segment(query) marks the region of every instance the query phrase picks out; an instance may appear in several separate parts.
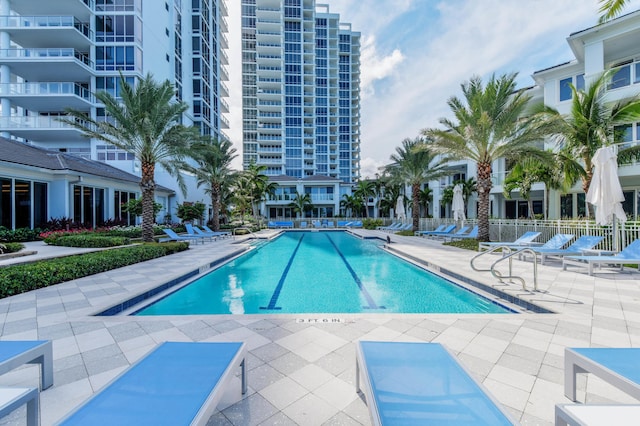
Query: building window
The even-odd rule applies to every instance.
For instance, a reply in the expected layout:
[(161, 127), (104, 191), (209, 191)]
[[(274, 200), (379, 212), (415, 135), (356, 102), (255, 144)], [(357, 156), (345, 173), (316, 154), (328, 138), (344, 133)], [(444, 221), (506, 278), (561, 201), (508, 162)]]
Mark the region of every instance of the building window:
[(73, 185), (73, 216), (74, 222), (79, 223), (88, 228), (94, 228), (104, 223), (105, 216), (104, 213), (104, 189), (89, 187), (87, 186)]
[(571, 87), (572, 83), (577, 90), (584, 90), (585, 87), (584, 74), (580, 74), (578, 75), (566, 78), (560, 80), (559, 87), (559, 101), (566, 101), (572, 99), (572, 91)]

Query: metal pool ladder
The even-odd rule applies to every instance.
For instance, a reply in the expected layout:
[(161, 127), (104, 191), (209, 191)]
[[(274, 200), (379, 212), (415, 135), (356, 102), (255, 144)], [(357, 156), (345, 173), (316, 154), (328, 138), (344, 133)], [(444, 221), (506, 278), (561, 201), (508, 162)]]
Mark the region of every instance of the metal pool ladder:
[[(524, 253), (529, 253), (533, 255), (533, 291), (538, 291), (537, 270), (537, 255), (531, 248), (525, 248), (514, 252), (510, 246), (498, 246), (488, 251), (482, 252), (475, 256), (470, 261), (470, 265), (474, 271), (484, 272), (488, 271), (502, 283), (506, 279), (512, 280), (514, 279), (520, 281), (524, 291), (529, 291), (527, 288), (525, 279), (521, 276), (513, 275), (512, 268), (512, 257), (517, 254), (520, 255)], [(503, 256), (492, 264), (489, 269), (482, 269), (475, 266), (474, 261), (478, 258), (486, 254), (492, 253), (500, 249), (508, 251), (508, 254)], [(496, 265), (505, 260), (509, 260), (509, 272), (506, 276), (496, 269)]]

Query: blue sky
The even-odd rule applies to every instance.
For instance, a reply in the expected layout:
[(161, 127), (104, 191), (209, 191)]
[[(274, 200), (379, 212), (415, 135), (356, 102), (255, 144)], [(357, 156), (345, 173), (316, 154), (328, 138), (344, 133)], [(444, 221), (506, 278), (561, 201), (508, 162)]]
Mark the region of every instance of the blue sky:
[[(450, 116), (446, 102), (449, 97), (460, 95), (460, 85), (475, 74), (485, 78), (494, 73), (518, 72), (519, 87), (533, 86), (531, 74), (535, 71), (574, 59), (565, 39), (572, 33), (595, 25), (598, 18), (598, 0), (318, 0), (318, 4), (328, 4), (330, 11), (341, 15), (341, 22), (351, 23), (353, 31), (361, 31), (361, 97), (361, 164), (363, 177), (372, 177), (379, 166), (386, 164), (390, 156), (403, 139), (416, 137), (422, 128), (438, 126), (438, 118)], [(239, 13), (239, 0), (229, 0), (230, 73), (231, 110), (229, 135), (240, 153), (242, 136)], [(631, 0), (627, 6), (626, 13), (640, 8), (640, 0)]]

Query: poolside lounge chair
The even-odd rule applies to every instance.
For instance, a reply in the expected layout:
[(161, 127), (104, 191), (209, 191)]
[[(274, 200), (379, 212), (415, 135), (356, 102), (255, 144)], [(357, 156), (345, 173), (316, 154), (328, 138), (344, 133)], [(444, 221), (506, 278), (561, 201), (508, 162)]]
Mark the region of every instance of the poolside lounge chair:
[(334, 228), (335, 226), (334, 221), (327, 221), (326, 227), (327, 226), (329, 228)]
[[(541, 247), (531, 247), (530, 249), (536, 253), (536, 257), (540, 255), (541, 264), (544, 264), (545, 258), (549, 256), (556, 256), (579, 255), (583, 253), (586, 250), (592, 249), (605, 238), (601, 236), (582, 236), (565, 249), (557, 249)], [(523, 257), (525, 257), (527, 253), (523, 253)]]
[[(565, 371), (564, 388), (565, 396), (571, 400), (576, 402), (576, 381), (578, 373), (591, 373), (635, 398), (640, 400), (640, 368), (637, 363), (640, 358), (640, 348), (565, 348), (565, 354), (564, 367)], [(556, 425), (607, 424), (636, 424), (640, 414), (640, 405), (598, 404), (590, 405), (556, 404)]]
[(524, 233), (521, 237), (512, 242), (481, 242), (479, 245), (479, 251), (484, 251), (492, 249), (499, 246), (507, 246), (513, 248), (535, 245), (534, 240), (542, 233), (535, 231), (529, 231)]
[(593, 266), (605, 264), (614, 265), (619, 265), (621, 270), (622, 270), (625, 264), (635, 264), (640, 268), (640, 238), (631, 243), (621, 251), (615, 255), (591, 256), (565, 256), (563, 259), (563, 270), (566, 270), (566, 266), (570, 264), (579, 265), (583, 265), (586, 263), (588, 266), (588, 274), (593, 276)]
[(300, 224), (300, 228), (307, 228), (307, 222), (305, 221), (301, 221)]
[(245, 364), (246, 344), (239, 342), (166, 342), (161, 344), (75, 410), (59, 424), (66, 425), (81, 425), (100, 424), (119, 425), (128, 424), (205, 425), (213, 413), (229, 382), (233, 380), (237, 366), (241, 366), (242, 393), (246, 393)]
[(555, 425), (559, 426), (572, 425), (570, 426), (599, 425), (634, 426), (638, 424), (638, 418), (640, 418), (640, 405), (604, 404), (557, 404), (555, 414), (556, 416)]
[(640, 356), (640, 348), (566, 348), (564, 364), (565, 372), (564, 388), (565, 396), (571, 400), (576, 402), (576, 374), (581, 373), (591, 373), (635, 398), (640, 400), (640, 367), (638, 363)]
[(228, 231), (214, 231), (210, 229), (207, 225), (202, 225), (202, 228), (209, 233), (215, 234), (223, 238), (227, 238), (232, 236), (232, 233)]
[(0, 419), (25, 404), (27, 405), (26, 414), (26, 422), (27, 426), (36, 426), (40, 425), (39, 400), (39, 392), (37, 388), (0, 388)]
[(451, 241), (455, 240), (470, 239), (477, 239), (478, 235), (478, 225), (476, 225), (467, 233), (459, 234), (461, 233), (457, 232), (454, 234), (447, 237), (451, 239)]
[(413, 224), (412, 223), (402, 224), (399, 228), (393, 230), (394, 233), (397, 232), (410, 230), (413, 228)]
[(363, 222), (361, 221), (353, 221), (349, 226), (355, 228), (359, 228), (363, 227)]
[(356, 390), (363, 389), (373, 425), (395, 424), (498, 425), (518, 424), (488, 393), (484, 387), (473, 378), (449, 351), (439, 343), (387, 342), (359, 341), (356, 350)]
[(32, 341), (0, 341), (0, 375), (25, 364), (40, 364), (40, 373), (41, 389), (47, 389), (53, 385), (53, 366), (52, 343), (48, 340), (36, 340)]
[(204, 237), (196, 235), (192, 235), (184, 236), (176, 234), (172, 229), (164, 228), (163, 231), (168, 237), (162, 238), (159, 240), (160, 242), (173, 241), (192, 241), (196, 244), (199, 240), (204, 243)]
[(200, 236), (204, 238), (208, 238), (212, 242), (216, 236), (212, 234), (206, 232), (188, 223), (185, 226), (187, 233), (188, 236)]
[(382, 226), (375, 228), (378, 230), (384, 230), (386, 231), (396, 229), (402, 226), (402, 222), (394, 222), (390, 225), (386, 226)]
[(454, 232), (444, 236), (443, 238), (452, 238), (458, 235), (463, 235), (469, 232), (469, 228), (470, 230), (471, 226), (462, 226), (462, 227)]
[(414, 234), (415, 236), (419, 236), (425, 233), (432, 232), (439, 232), (443, 231), (446, 227), (448, 225), (442, 224), (438, 226), (438, 227), (431, 231), (415, 231)]
[(443, 237), (447, 235), (448, 234), (452, 234), (455, 229), (456, 229), (456, 225), (454, 223), (453, 225), (449, 225), (444, 228), (443, 230), (439, 231), (425, 231), (420, 234), (421, 236), (430, 237)]
[(317, 220), (313, 220), (312, 223), (313, 227), (316, 228), (320, 228), (321, 226), (321, 222)]

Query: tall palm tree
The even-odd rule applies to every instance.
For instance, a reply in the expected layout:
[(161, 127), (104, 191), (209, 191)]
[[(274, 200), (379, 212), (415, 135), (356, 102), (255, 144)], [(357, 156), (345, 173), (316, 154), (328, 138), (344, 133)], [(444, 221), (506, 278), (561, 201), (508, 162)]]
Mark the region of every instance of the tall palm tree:
[[(592, 159), (598, 148), (620, 142), (623, 136), (617, 127), (640, 120), (640, 97), (636, 96), (616, 103), (606, 102), (606, 91), (607, 85), (615, 74), (617, 70), (608, 70), (597, 77), (583, 90), (578, 90), (571, 84), (572, 100), (570, 114), (563, 116), (556, 110), (549, 107), (539, 106), (539, 110), (552, 125), (551, 132), (558, 143), (559, 153), (568, 159), (579, 159), (583, 170), (572, 176), (581, 178), (583, 192), (587, 194), (593, 175), (593, 168)], [(622, 162), (637, 155), (637, 147), (633, 148), (620, 149), (618, 155)]]
[(601, 15), (599, 19), (599, 23), (601, 24), (607, 21), (616, 17), (621, 14), (625, 6), (628, 2), (628, 0), (599, 0), (600, 7), (599, 12)]
[(494, 74), (484, 86), (480, 77), (475, 76), (461, 85), (464, 98), (452, 97), (447, 102), (455, 117), (455, 121), (445, 118), (439, 120), (445, 129), (426, 129), (422, 133), (434, 140), (434, 148), (458, 159), (468, 159), (477, 163), (478, 227), (478, 240), (489, 241), (489, 197), (492, 186), (492, 162), (500, 158), (513, 159), (531, 157), (543, 158), (547, 154), (537, 146), (546, 134), (546, 123), (532, 118), (523, 118), (531, 98), (522, 90), (516, 91), (516, 72), (496, 77)]
[(119, 99), (104, 91), (95, 93), (96, 99), (104, 105), (109, 120), (101, 121), (91, 118), (84, 112), (71, 109), (67, 110), (69, 117), (60, 120), (83, 131), (85, 136), (103, 141), (134, 155), (141, 165), (141, 177), (140, 186), (142, 194), (142, 237), (145, 242), (153, 241), (155, 176), (156, 165), (160, 164), (167, 172), (176, 178), (181, 190), (185, 193), (186, 188), (179, 169), (191, 143), (199, 137), (195, 128), (185, 126), (180, 123), (182, 115), (189, 107), (185, 102), (176, 102), (174, 98), (175, 88), (171, 82), (167, 80), (162, 83), (156, 83), (150, 73), (143, 78), (139, 78), (135, 87), (126, 82), (125, 77), (120, 77), (121, 90)]
[(421, 137), (412, 139), (406, 139), (402, 141), (402, 146), (396, 148), (396, 153), (390, 156), (392, 163), (386, 168), (395, 182), (411, 186), (412, 194), (412, 209), (413, 231), (419, 230), (420, 208), (420, 188), (421, 184), (437, 179), (450, 173), (446, 165), (447, 159), (437, 156), (431, 148), (431, 144)]
[(185, 164), (182, 168), (196, 175), (198, 187), (206, 185), (206, 192), (211, 196), (212, 216), (211, 220), (214, 231), (218, 231), (220, 227), (220, 213), (222, 206), (222, 195), (225, 188), (231, 186), (237, 177), (237, 173), (231, 169), (231, 163), (233, 159), (237, 157), (236, 150), (230, 141), (225, 139), (220, 140), (210, 139), (193, 144), (190, 156), (195, 160), (197, 165)]
[(364, 217), (368, 217), (368, 209), (367, 202), (369, 198), (375, 196), (375, 185), (373, 181), (367, 180), (362, 180), (357, 182), (357, 184), (353, 193), (354, 196), (360, 199), (365, 212)]
[(395, 209), (397, 199), (401, 194), (401, 185), (393, 182), (394, 181), (389, 181), (386, 185), (384, 195), (380, 202), (380, 209), (383, 215), (388, 216), (390, 215), (392, 209)]
[(264, 172), (266, 171), (267, 167), (263, 165), (257, 165), (252, 162), (244, 172), (244, 174), (248, 182), (250, 189), (250, 200), (253, 216), (257, 218), (257, 210), (260, 203), (269, 195), (274, 195), (277, 187), (277, 183), (269, 181), (269, 177)]
[(539, 182), (542, 171), (539, 167), (540, 162), (532, 161), (526, 161), (515, 164), (504, 180), (503, 185), (503, 192), (506, 198), (511, 198), (511, 193), (514, 191), (519, 191), (520, 195), (527, 203), (527, 207), (528, 211), (527, 215), (529, 219), (534, 219), (533, 202), (531, 198), (531, 189), (534, 183)]
[(376, 178), (373, 182), (374, 192), (374, 196), (376, 201), (375, 205), (374, 216), (375, 218), (379, 217), (380, 213), (380, 203), (383, 196), (385, 190), (385, 186), (388, 180), (386, 176), (381, 176), (376, 173)]
[(314, 208), (311, 202), (311, 195), (306, 193), (302, 194), (296, 192), (295, 196), (289, 206), (297, 213), (299, 218), (302, 217), (305, 212)]

